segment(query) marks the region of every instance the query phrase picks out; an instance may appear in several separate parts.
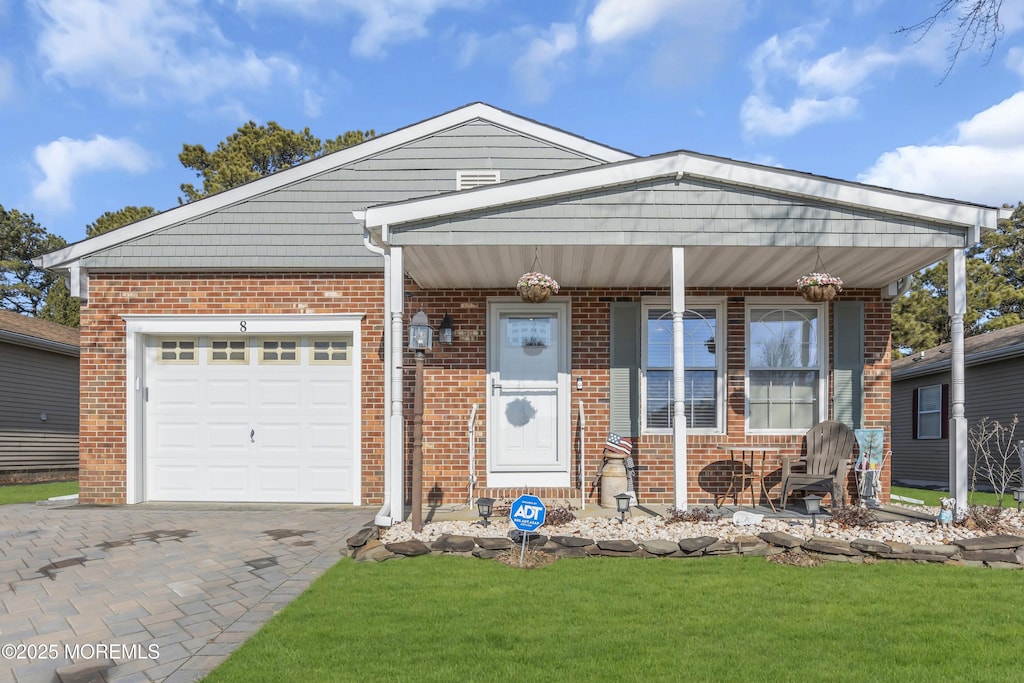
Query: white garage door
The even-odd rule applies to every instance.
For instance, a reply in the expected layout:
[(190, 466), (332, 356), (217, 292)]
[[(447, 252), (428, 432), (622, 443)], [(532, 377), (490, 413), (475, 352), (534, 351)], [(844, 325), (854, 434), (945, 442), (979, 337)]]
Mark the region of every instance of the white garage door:
[(360, 371), (353, 359), (352, 333), (329, 336), (285, 336), (234, 337), (226, 336), (152, 336), (146, 338), (145, 498), (149, 500), (182, 501), (295, 502), (354, 503), (358, 488), (356, 454), (359, 435), (359, 417), (353, 387)]

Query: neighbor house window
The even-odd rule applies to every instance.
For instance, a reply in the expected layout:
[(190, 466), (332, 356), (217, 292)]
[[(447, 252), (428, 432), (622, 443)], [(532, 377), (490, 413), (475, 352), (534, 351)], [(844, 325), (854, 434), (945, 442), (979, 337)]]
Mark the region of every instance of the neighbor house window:
[[(684, 359), (684, 408), (687, 429), (711, 432), (721, 431), (722, 397), (722, 358), (724, 358), (723, 337), (720, 333), (721, 310), (718, 304), (688, 308), (683, 315)], [(644, 318), (642, 363), (643, 381), (643, 427), (644, 431), (670, 433), (673, 425), (674, 403), (672, 313), (666, 305), (650, 304), (644, 307)]]
[(915, 432), (914, 438), (923, 440), (947, 438), (945, 426), (946, 422), (944, 418), (946, 414), (945, 406), (948, 394), (948, 385), (937, 384), (928, 386), (920, 387), (915, 390), (914, 412)]
[(748, 430), (753, 431), (805, 431), (819, 421), (826, 354), (823, 343), (823, 308), (818, 306), (794, 305), (753, 305), (748, 308), (747, 349), (748, 409)]

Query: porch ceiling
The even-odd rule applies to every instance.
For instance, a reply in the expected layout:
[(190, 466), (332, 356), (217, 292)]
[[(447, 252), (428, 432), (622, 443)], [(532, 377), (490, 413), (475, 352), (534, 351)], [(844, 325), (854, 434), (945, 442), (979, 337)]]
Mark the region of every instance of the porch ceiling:
[[(513, 286), (520, 275), (536, 267), (554, 277), (564, 288), (669, 287), (671, 274), (671, 248), (662, 246), (616, 246), (576, 245), (570, 246), (407, 246), (403, 249), (405, 270), (421, 287), (429, 289), (480, 288), (508, 288)], [(685, 287), (791, 287), (799, 276), (814, 270), (819, 257), (826, 270), (841, 277), (848, 288), (882, 288), (900, 278), (945, 258), (949, 249), (933, 248), (858, 247), (837, 248), (773, 247), (690, 246), (685, 249)]]

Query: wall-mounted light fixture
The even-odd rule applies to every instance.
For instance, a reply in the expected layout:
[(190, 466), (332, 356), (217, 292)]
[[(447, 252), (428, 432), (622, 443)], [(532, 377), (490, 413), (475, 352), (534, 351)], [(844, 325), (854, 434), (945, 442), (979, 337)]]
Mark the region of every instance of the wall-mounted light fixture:
[(447, 312), (442, 319), (439, 330), (439, 343), (444, 344), (449, 344), (453, 343), (453, 321), (451, 317)]

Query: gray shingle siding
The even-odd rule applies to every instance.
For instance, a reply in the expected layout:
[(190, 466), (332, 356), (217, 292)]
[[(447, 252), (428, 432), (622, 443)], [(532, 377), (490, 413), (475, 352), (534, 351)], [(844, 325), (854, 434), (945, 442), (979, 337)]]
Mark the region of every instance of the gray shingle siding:
[[(78, 394), (79, 361), (77, 356), (69, 356), (17, 345), (0, 342), (0, 377), (4, 377), (0, 389), (0, 470), (76, 468), (78, 464), (79, 401)], [(44, 421), (40, 417), (44, 412), (48, 418)]]
[[(515, 235), (544, 244), (607, 243), (609, 233), (622, 231), (621, 244), (696, 246), (709, 245), (778, 246), (963, 247), (963, 232), (949, 227), (908, 220), (901, 217), (826, 206), (803, 200), (699, 181), (662, 178), (568, 197), (562, 196), (510, 207), (505, 206), (401, 226), (392, 241), (399, 245), (439, 243), (488, 244), (500, 233), (503, 242), (521, 243)], [(438, 234), (449, 233), (451, 239), (439, 240)]]
[[(892, 477), (897, 480), (927, 482), (948, 485), (948, 467), (949, 439), (915, 440), (913, 436), (913, 392), (920, 387), (951, 383), (949, 370), (892, 382)], [(969, 428), (985, 417), (1008, 424), (1016, 415), (1024, 419), (1024, 392), (1020, 391), (1024, 378), (1024, 356), (995, 362), (966, 366), (965, 371), (965, 407)], [(1024, 424), (1016, 430), (1015, 440), (1024, 440)], [(973, 464), (973, 450), (969, 445), (969, 459)]]
[(587, 167), (599, 163), (594, 159), (483, 121), (474, 121), (414, 141), (193, 220), (86, 257), (81, 264), (89, 269), (204, 269), (225, 270), (241, 268), (284, 270), (362, 270), (382, 268), (381, 260), (363, 248), (362, 227), (350, 214), (374, 205), (454, 191), (458, 170), (498, 169), (504, 181)]

